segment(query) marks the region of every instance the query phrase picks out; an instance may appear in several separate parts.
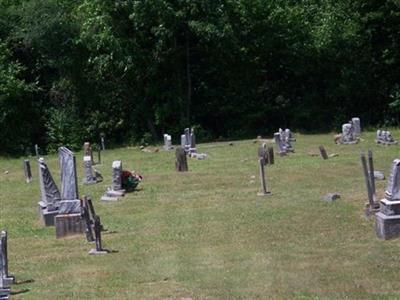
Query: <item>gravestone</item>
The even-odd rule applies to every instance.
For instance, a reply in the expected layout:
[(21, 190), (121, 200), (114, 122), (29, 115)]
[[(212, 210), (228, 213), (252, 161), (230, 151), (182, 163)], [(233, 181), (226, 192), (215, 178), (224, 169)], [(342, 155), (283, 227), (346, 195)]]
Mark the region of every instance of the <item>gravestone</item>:
[(35, 153), (37, 158), (39, 159), (39, 147), (36, 143), (34, 147), (35, 149)]
[(185, 149), (186, 143), (186, 137), (183, 133), (181, 136), (181, 146), (184, 150)]
[(197, 153), (196, 143), (196, 139), (195, 132), (194, 128), (192, 128), (190, 134), (190, 145), (189, 152), (190, 154), (194, 154)]
[(30, 183), (32, 180), (32, 174), (31, 170), (30, 161), (28, 160), (24, 160), (23, 167), (24, 165), (24, 173), (26, 181), (26, 183)]
[(285, 156), (287, 154), (286, 149), (283, 144), (281, 140), (281, 134), (278, 132), (274, 134), (274, 139), (277, 146), (279, 155), (281, 156)]
[(290, 129), (285, 129), (285, 133), (288, 137), (288, 138), (291, 142), (295, 142), (296, 140), (296, 139)]
[(94, 224), (95, 242), (96, 248), (89, 251), (89, 254), (92, 255), (106, 254), (110, 252), (109, 250), (105, 249), (103, 249), (102, 244), (101, 232), (102, 227), (101, 223), (100, 218), (99, 216), (95, 216), (94, 220)]
[(84, 233), (84, 223), (81, 217), (81, 202), (79, 198), (76, 167), (76, 161), (74, 153), (65, 147), (59, 147), (59, 157), (61, 177), (61, 199), (59, 207), (59, 214), (55, 217), (56, 237), (58, 238), (71, 235)]
[(396, 145), (398, 142), (395, 140), (390, 132), (390, 131), (377, 130), (375, 142), (378, 144), (390, 146), (391, 145)]
[(320, 147), (319, 145), (319, 150), (322, 158), (325, 160), (329, 159), (328, 158), (328, 156), (325, 148), (323, 148), (325, 147), (321, 145)]
[(173, 150), (172, 149), (172, 139), (170, 135), (166, 134), (164, 134), (164, 150), (167, 151)]
[(184, 149), (180, 147), (177, 147), (176, 152), (176, 159), (175, 163), (176, 171), (180, 172), (184, 172), (188, 171), (188, 167), (186, 154)]
[(7, 299), (11, 292), (10, 285), (14, 283), (15, 283), (15, 277), (8, 274), (8, 260), (7, 237), (7, 232), (5, 231), (1, 231), (0, 234), (0, 299)]
[(84, 157), (87, 156), (89, 156), (91, 160), (91, 163), (94, 164), (93, 156), (93, 152), (90, 142), (85, 142), (83, 146), (83, 149)]
[(360, 118), (357, 117), (353, 117), (351, 121), (352, 124), (354, 129), (354, 134), (356, 138), (359, 138), (361, 135), (361, 129)]
[(273, 147), (268, 147), (268, 163), (271, 165), (275, 164), (274, 163), (274, 152)]
[(280, 127), (279, 131), (281, 142), (282, 143), (284, 148), (285, 148), (286, 152), (294, 152), (294, 149), (291, 143), (292, 141), (290, 137), (291, 133), (289, 129), (286, 129), (284, 132)]
[(81, 216), (85, 223), (85, 232), (86, 238), (88, 242), (93, 242), (94, 240), (91, 216), (89, 206), (87, 200), (88, 199), (84, 196), (81, 200)]
[(101, 199), (101, 201), (109, 202), (112, 201), (117, 201), (122, 197), (124, 196), (126, 191), (122, 188), (122, 162), (120, 161), (113, 161), (112, 166), (112, 183), (111, 187), (108, 188), (105, 194)]
[[(364, 153), (361, 153), (361, 160), (366, 187), (367, 191), (368, 201), (367, 210), (368, 208), (368, 215), (372, 212), (374, 212), (379, 206), (380, 205), (375, 202), (375, 181), (373, 174), (373, 172), (372, 152), (369, 153), (369, 159), (367, 164), (367, 159)], [(372, 171), (372, 177), (370, 173), (370, 172)]]
[(8, 239), (7, 241), (8, 236), (7, 231), (1, 231), (0, 234), (0, 274), (3, 284), (8, 285), (15, 283), (15, 277), (10, 275), (8, 271), (8, 244), (7, 246)]
[(375, 216), (375, 224), (376, 232), (378, 237), (384, 239), (388, 239), (400, 236), (400, 159), (395, 159), (392, 164), (390, 178), (389, 176), (388, 185), (385, 194), (385, 198), (380, 201), (380, 210)]
[(45, 226), (54, 226), (55, 222), (54, 219), (57, 214), (58, 216), (61, 197), (61, 195), (55, 182), (43, 158), (38, 159), (39, 180), (41, 196), (41, 199), (38, 203), (40, 217)]
[(107, 150), (105, 148), (105, 136), (102, 132), (102, 134), (100, 134), (101, 144), (101, 150), (103, 151)]
[(94, 184), (95, 184), (102, 181), (103, 179), (102, 175), (95, 169), (92, 166), (92, 160), (91, 156), (87, 155), (86, 154), (83, 158), (83, 160), (84, 172), (85, 176), (83, 180), (83, 183), (87, 185)]
[(354, 125), (352, 121), (348, 122), (350, 123), (346, 123), (342, 125), (342, 133), (336, 141), (337, 143), (342, 144), (346, 144), (344, 145), (351, 144), (355, 144), (359, 142), (359, 136), (356, 135)]
[(185, 153), (189, 153), (190, 149), (190, 128), (185, 128), (184, 132), (185, 138), (185, 143), (184, 147)]
[(265, 165), (268, 164), (269, 159), (268, 156), (267, 148), (265, 143), (263, 143), (263, 144), (259, 146), (258, 151), (258, 157), (259, 159), (263, 159), (263, 161)]
[(259, 158), (260, 179), (261, 189), (261, 191), (256, 195), (261, 196), (266, 196), (271, 194), (267, 189), (267, 185), (265, 173), (265, 163), (264, 158)]

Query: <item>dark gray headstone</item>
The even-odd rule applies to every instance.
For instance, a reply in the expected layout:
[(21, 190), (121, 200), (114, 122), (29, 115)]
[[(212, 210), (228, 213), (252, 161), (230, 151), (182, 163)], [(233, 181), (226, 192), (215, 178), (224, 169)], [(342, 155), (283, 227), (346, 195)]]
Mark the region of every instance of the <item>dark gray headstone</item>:
[(29, 183), (32, 181), (32, 174), (31, 170), (30, 161), (28, 160), (24, 160), (23, 167), (24, 165), (24, 171), (26, 182)]
[(286, 155), (286, 150), (281, 140), (281, 134), (278, 132), (274, 134), (274, 139), (277, 146), (279, 155), (282, 156)]
[(8, 274), (8, 258), (7, 237), (7, 232), (5, 231), (1, 231), (0, 234), (0, 288), (6, 288), (10, 286), (10, 284), (14, 283), (15, 281), (15, 277)]
[(181, 172), (183, 172), (188, 171), (188, 167), (186, 154), (184, 149), (180, 147), (177, 147), (176, 152), (176, 162), (175, 160), (176, 171)]
[(112, 165), (112, 190), (117, 191), (121, 190), (122, 188), (122, 162), (120, 161), (114, 161)]
[(77, 175), (76, 168), (76, 161), (74, 153), (65, 147), (59, 147), (59, 157), (61, 177), (61, 198), (59, 212), (61, 214), (80, 214), (80, 203), (78, 191)]
[(61, 197), (60, 193), (56, 184), (46, 164), (45, 163), (43, 158), (38, 159), (39, 173), (39, 180), (41, 195), (41, 200), (39, 204), (43, 209), (47, 209), (49, 211), (54, 211), (58, 210), (59, 204), (60, 206)]
[(323, 159), (326, 160), (328, 159), (328, 156), (326, 151), (324, 147), (325, 146), (320, 145), (322, 146), (319, 146), (320, 153)]

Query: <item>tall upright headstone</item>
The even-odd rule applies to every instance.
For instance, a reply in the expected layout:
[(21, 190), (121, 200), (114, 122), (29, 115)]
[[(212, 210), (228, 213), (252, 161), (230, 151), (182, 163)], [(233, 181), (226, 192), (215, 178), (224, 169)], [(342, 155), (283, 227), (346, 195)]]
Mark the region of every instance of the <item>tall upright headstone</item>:
[(112, 184), (110, 188), (106, 191), (106, 194), (100, 199), (103, 201), (109, 202), (110, 201), (117, 201), (122, 197), (124, 196), (126, 191), (122, 188), (122, 162), (118, 160), (119, 161), (113, 161), (112, 166)]
[(353, 117), (351, 121), (352, 121), (352, 124), (354, 129), (354, 133), (355, 137), (360, 137), (361, 135), (361, 129), (360, 118), (356, 117)]
[(268, 161), (270, 165), (273, 165), (274, 163), (274, 151), (273, 147), (268, 147)]
[(83, 150), (84, 156), (89, 156), (91, 159), (92, 164), (94, 163), (93, 156), (93, 152), (90, 142), (85, 142), (83, 146)]
[(190, 134), (190, 144), (189, 153), (192, 154), (197, 153), (196, 143), (196, 139), (195, 132), (194, 128), (192, 128)]
[(41, 196), (41, 199), (38, 204), (40, 217), (45, 226), (53, 226), (55, 216), (58, 215), (61, 198), (59, 190), (43, 158), (38, 159), (39, 180)]
[(94, 184), (102, 181), (104, 179), (103, 178), (99, 172), (93, 168), (92, 164), (92, 160), (91, 156), (87, 155), (86, 154), (83, 158), (83, 160), (84, 172), (85, 176), (83, 180), (83, 183), (87, 185)]
[(190, 128), (185, 128), (184, 132), (185, 138), (185, 142), (184, 149), (186, 153), (189, 153), (190, 149), (190, 140), (191, 142), (190, 135)]
[(342, 132), (338, 139), (335, 139), (336, 142), (340, 144), (355, 144), (359, 142), (359, 137), (355, 132), (355, 128), (353, 122), (354, 121), (349, 121), (349, 122), (342, 125)]
[(400, 236), (400, 159), (395, 159), (392, 164), (390, 178), (389, 176), (388, 185), (385, 194), (385, 198), (380, 201), (380, 210), (375, 216), (375, 226), (377, 235), (379, 238), (388, 239)]
[(172, 148), (172, 139), (170, 135), (166, 134), (164, 134), (164, 150), (166, 151), (170, 151)]
[(274, 139), (277, 146), (279, 155), (282, 156), (286, 155), (287, 153), (285, 148), (281, 140), (281, 134), (278, 132), (277, 131), (274, 135)]
[(28, 160), (24, 160), (23, 167), (24, 165), (24, 172), (25, 178), (27, 183), (30, 183), (32, 180), (32, 174), (31, 170), (30, 161)]
[(76, 161), (74, 153), (65, 147), (59, 147), (59, 157), (61, 177), (61, 198), (59, 210), (59, 215), (55, 216), (56, 234), (57, 238), (69, 235), (84, 233), (84, 223), (81, 217), (81, 202), (79, 198), (76, 167)]
[(11, 292), (10, 285), (14, 283), (15, 281), (15, 277), (8, 274), (8, 260), (7, 237), (7, 232), (5, 231), (1, 231), (0, 234), (0, 299), (7, 299)]
[(259, 146), (258, 151), (258, 157), (259, 159), (263, 159), (263, 161), (265, 165), (269, 162), (267, 148), (265, 143), (263, 143), (263, 144)]
[(188, 171), (188, 167), (186, 154), (184, 149), (180, 147), (177, 147), (175, 155), (176, 155), (176, 159), (175, 163), (176, 171), (180, 172), (184, 172)]

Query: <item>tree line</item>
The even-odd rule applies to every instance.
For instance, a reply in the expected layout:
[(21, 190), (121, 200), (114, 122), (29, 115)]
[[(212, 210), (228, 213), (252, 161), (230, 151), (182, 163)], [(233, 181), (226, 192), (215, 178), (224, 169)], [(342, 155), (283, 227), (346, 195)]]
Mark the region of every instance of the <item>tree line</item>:
[(29, 153), (35, 143), (51, 151), (62, 145), (80, 149), (84, 140), (98, 141), (100, 134), (104, 134), (109, 142), (120, 144), (147, 142), (159, 139), (165, 131), (177, 138), (185, 126), (195, 126), (200, 140), (223, 138), (245, 138), (272, 133), (279, 127), (315, 132), (337, 129), (352, 116), (360, 116), (363, 125), (398, 125), (400, 109), (400, 0), (393, 0), (113, 0), (0, 0), (0, 153)]

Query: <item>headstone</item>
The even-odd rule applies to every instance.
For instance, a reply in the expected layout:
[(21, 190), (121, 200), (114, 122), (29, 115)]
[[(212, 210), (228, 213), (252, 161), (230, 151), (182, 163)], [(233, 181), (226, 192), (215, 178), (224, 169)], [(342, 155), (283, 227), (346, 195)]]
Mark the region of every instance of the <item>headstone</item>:
[(104, 134), (100, 134), (101, 142), (101, 150), (103, 151), (107, 150), (105, 148), (105, 136)]
[(71, 235), (84, 233), (84, 223), (81, 216), (81, 202), (79, 198), (76, 167), (76, 162), (74, 153), (65, 147), (59, 147), (59, 157), (61, 177), (61, 198), (59, 210), (59, 215), (55, 216), (56, 236), (58, 238)]
[(259, 158), (260, 177), (261, 190), (262, 191), (258, 193), (258, 196), (266, 196), (271, 194), (267, 189), (266, 177), (265, 174), (265, 163), (264, 158)]
[(374, 211), (372, 210), (376, 209), (376, 206), (374, 198), (374, 193), (372, 187), (368, 169), (367, 161), (366, 157), (364, 153), (361, 153), (361, 159), (363, 170), (364, 177), (367, 191), (368, 199), (368, 205), (369, 211)]
[(375, 142), (378, 144), (390, 146), (391, 145), (396, 145), (398, 142), (395, 140), (390, 132), (390, 131), (377, 130)]
[(274, 163), (274, 152), (273, 147), (268, 147), (268, 161), (270, 165), (273, 165)]
[(319, 150), (321, 155), (324, 160), (327, 160), (328, 158), (327, 152), (326, 151), (324, 147), (325, 146), (320, 145), (322, 146), (319, 146)]
[(126, 191), (122, 188), (122, 162), (120, 161), (113, 161), (112, 166), (112, 183), (111, 187), (107, 189), (106, 193), (101, 199), (101, 201), (109, 202), (112, 201), (117, 201), (122, 197), (124, 196)]
[(175, 163), (176, 171), (180, 172), (184, 172), (188, 171), (187, 157), (186, 156), (185, 151), (183, 148), (179, 147), (177, 147), (176, 152), (176, 159)]
[(400, 159), (395, 159), (392, 164), (391, 173), (388, 181), (388, 185), (387, 189), (385, 193), (385, 198), (380, 201), (380, 210), (375, 216), (375, 226), (377, 235), (379, 238), (388, 239), (400, 236)]
[(102, 181), (104, 179), (103, 178), (99, 172), (92, 167), (92, 160), (90, 156), (89, 155), (85, 155), (83, 159), (84, 171), (85, 176), (83, 182), (84, 184), (88, 185), (97, 183)]
[(278, 152), (280, 156), (283, 156), (287, 154), (285, 153), (287, 153), (285, 148), (281, 140), (281, 134), (278, 132), (274, 134), (274, 139), (276, 144), (278, 148)]
[(0, 234), (0, 277), (3, 283), (4, 284), (9, 285), (15, 283), (15, 277), (10, 275), (8, 271), (8, 249), (7, 240), (8, 236), (7, 231), (1, 231)]
[(192, 154), (197, 153), (196, 143), (196, 139), (195, 132), (194, 128), (191, 129), (190, 138), (190, 144), (189, 153)]
[(54, 219), (57, 214), (58, 216), (61, 196), (57, 186), (50, 172), (50, 171), (45, 163), (43, 158), (38, 159), (39, 180), (41, 196), (41, 199), (38, 203), (40, 217), (45, 226), (54, 226)]
[(39, 151), (39, 147), (36, 143), (34, 147), (35, 149), (35, 153), (37, 158), (39, 159), (39, 154), (40, 156)]
[(374, 178), (378, 180), (385, 180), (385, 176), (383, 172), (379, 171), (374, 171)]
[(91, 148), (90, 142), (85, 142), (83, 146), (83, 150), (84, 156), (89, 156), (91, 160), (92, 164), (94, 164), (93, 156), (93, 152), (92, 147)]
[(187, 135), (183, 134), (181, 136), (181, 146), (184, 150), (185, 148), (187, 143), (186, 142), (186, 136)]
[(0, 299), (8, 299), (8, 297), (11, 291), (10, 289), (10, 285), (14, 283), (15, 283), (15, 277), (8, 274), (8, 260), (7, 237), (7, 232), (5, 231), (1, 231), (0, 234)]
[(30, 183), (32, 180), (32, 174), (31, 170), (30, 161), (28, 160), (24, 160), (24, 171), (26, 182), (26, 183)]
[(93, 242), (94, 240), (92, 224), (92, 221), (90, 217), (90, 212), (86, 197), (83, 197), (81, 200), (81, 216), (85, 223), (85, 232), (86, 238), (88, 242)]
[(184, 149), (186, 153), (189, 153), (190, 147), (190, 128), (185, 128), (184, 132), (185, 136), (185, 145)]
[(170, 135), (166, 134), (164, 134), (164, 150), (166, 151), (170, 151), (172, 148), (172, 139)]
[(98, 217), (97, 215), (94, 220), (94, 226), (95, 238), (95, 242), (96, 248), (89, 251), (90, 256), (91, 255), (106, 254), (110, 252), (109, 250), (105, 249), (104, 250), (102, 246), (101, 231), (102, 231), (101, 228), (102, 228), (99, 215)]
[(290, 129), (285, 129), (285, 132), (291, 142), (295, 142), (296, 140), (296, 139)]
[(291, 133), (289, 129), (286, 129), (284, 132), (280, 127), (279, 131), (281, 142), (283, 146), (284, 147), (286, 152), (294, 152), (294, 149), (291, 143), (292, 141), (290, 138)]
[(360, 118), (356, 117), (353, 117), (351, 121), (352, 124), (354, 129), (354, 134), (356, 138), (360, 137), (361, 135), (361, 129)]
[(337, 143), (342, 144), (354, 144), (358, 143), (359, 139), (359, 136), (356, 135), (354, 125), (352, 121), (349, 121), (351, 122), (342, 125), (342, 133), (336, 140)]
[(266, 145), (264, 142), (263, 144), (259, 146), (258, 151), (258, 157), (259, 159), (263, 159), (263, 161), (265, 164), (265, 165), (267, 164), (269, 160), (268, 158), (268, 154), (267, 150)]

